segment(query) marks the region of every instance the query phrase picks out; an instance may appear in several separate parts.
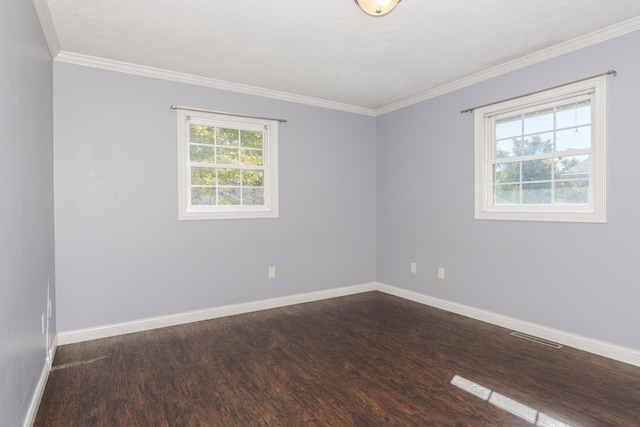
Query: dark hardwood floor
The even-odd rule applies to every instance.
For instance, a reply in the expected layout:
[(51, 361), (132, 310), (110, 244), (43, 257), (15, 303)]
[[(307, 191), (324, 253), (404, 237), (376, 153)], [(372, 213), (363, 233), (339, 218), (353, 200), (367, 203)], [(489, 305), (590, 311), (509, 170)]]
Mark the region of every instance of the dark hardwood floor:
[[(35, 426), (471, 426), (544, 426), (561, 427), (640, 426), (640, 368), (568, 348), (556, 349), (513, 337), (507, 330), (377, 292), (356, 295), (59, 347), (37, 417)], [(491, 397), (479, 397), (451, 383), (455, 375), (490, 390)], [(502, 395), (505, 404), (515, 415), (497, 405)], [(471, 386), (472, 393), (482, 389)]]

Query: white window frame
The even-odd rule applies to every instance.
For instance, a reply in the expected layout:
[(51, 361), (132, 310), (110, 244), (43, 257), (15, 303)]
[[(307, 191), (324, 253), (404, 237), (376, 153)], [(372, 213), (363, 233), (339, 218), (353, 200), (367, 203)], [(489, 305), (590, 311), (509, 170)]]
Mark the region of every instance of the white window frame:
[[(521, 97), (474, 109), (475, 143), (475, 219), (541, 221), (594, 222), (601, 223), (606, 221), (606, 75)], [(563, 101), (587, 94), (591, 99), (591, 147), (589, 151), (589, 181), (588, 204), (567, 204), (561, 205), (541, 204), (498, 205), (494, 204), (494, 185), (493, 166), (496, 155), (495, 130), (495, 120), (498, 115), (509, 113), (517, 114), (533, 110), (546, 104), (559, 104)]]
[[(279, 216), (278, 180), (278, 120), (272, 120), (197, 111), (177, 110), (178, 149), (178, 184), (179, 220), (241, 219), (250, 218), (275, 218)], [(196, 206), (191, 204), (191, 167), (203, 166), (204, 164), (190, 161), (189, 125), (191, 121), (216, 127), (246, 130), (263, 130), (263, 159), (264, 181), (264, 205), (200, 205)]]

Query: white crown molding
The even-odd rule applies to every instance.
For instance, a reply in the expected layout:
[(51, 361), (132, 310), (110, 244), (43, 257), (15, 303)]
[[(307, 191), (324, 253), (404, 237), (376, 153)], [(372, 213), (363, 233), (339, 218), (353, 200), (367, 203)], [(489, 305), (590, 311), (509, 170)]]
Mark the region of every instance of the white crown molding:
[(378, 283), (377, 290), (409, 300), (481, 321), (548, 340), (591, 353), (640, 367), (640, 350), (633, 349), (605, 342), (540, 325), (457, 303), (437, 298), (389, 285)]
[(137, 332), (201, 321), (281, 307), (349, 295), (376, 290), (376, 283), (365, 284), (294, 295), (271, 299), (224, 306), (207, 309), (137, 320), (102, 326), (64, 332), (57, 333), (58, 344), (63, 345)]
[(462, 78), (376, 109), (347, 104), (285, 92), (267, 89), (189, 74), (86, 55), (65, 51), (61, 51), (46, 2), (46, 0), (33, 0), (52, 56), (56, 61), (172, 81), (281, 100), (370, 116), (378, 116), (493, 78), (591, 45), (617, 37), (640, 29), (640, 17), (636, 17), (571, 40)]
[(48, 5), (46, 0), (33, 0), (33, 4), (41, 26), (51, 57), (55, 58), (60, 51), (60, 46)]
[(550, 47), (491, 68), (462, 78), (426, 91), (403, 99), (375, 110), (377, 116), (415, 104), (498, 76), (577, 50), (595, 44), (635, 31), (640, 29), (640, 17), (636, 17), (577, 38)]
[(377, 115), (375, 109), (357, 106), (284, 92), (210, 78), (184, 73), (102, 58), (65, 51), (61, 51), (54, 57), (55, 61), (142, 76), (189, 84), (258, 96), (309, 105), (359, 114), (373, 116)]

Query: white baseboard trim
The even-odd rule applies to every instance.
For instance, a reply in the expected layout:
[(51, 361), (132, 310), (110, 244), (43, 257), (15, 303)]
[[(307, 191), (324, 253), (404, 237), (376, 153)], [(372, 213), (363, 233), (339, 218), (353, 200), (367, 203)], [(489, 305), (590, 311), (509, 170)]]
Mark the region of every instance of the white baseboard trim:
[(640, 351), (574, 334), (457, 303), (381, 283), (373, 282), (364, 284), (245, 303), (150, 318), (96, 327), (58, 333), (56, 338), (59, 345), (69, 344), (171, 326), (275, 308), (377, 290), (392, 295), (509, 329), (538, 337), (625, 363), (640, 366)]
[(516, 331), (535, 336), (581, 350), (640, 367), (640, 351), (574, 334), (502, 315), (457, 303), (437, 298), (389, 285), (378, 283), (377, 290), (409, 300), (478, 320)]
[(46, 359), (37, 385), (31, 400), (23, 425), (23, 427), (32, 427), (36, 419), (37, 414), (46, 386), (57, 347), (57, 339), (55, 335), (52, 344), (52, 357)]
[(298, 304), (376, 290), (378, 285), (374, 282), (370, 283), (288, 296), (252, 302), (230, 305), (207, 309), (156, 317), (84, 329), (61, 332), (57, 334), (58, 344), (62, 345), (75, 343), (148, 330), (229, 316)]

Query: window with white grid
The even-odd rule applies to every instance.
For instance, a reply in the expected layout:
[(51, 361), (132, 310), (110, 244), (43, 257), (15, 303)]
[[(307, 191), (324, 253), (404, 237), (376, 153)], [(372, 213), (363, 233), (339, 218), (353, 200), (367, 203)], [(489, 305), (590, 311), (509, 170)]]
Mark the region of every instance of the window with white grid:
[(605, 183), (606, 149), (605, 76), (592, 79), (481, 108), (475, 110), (475, 217), (479, 219), (602, 222), (606, 220)]
[(179, 178), (179, 219), (265, 218), (278, 217), (277, 159), (277, 121), (231, 116), (215, 113), (197, 112), (178, 110)]

